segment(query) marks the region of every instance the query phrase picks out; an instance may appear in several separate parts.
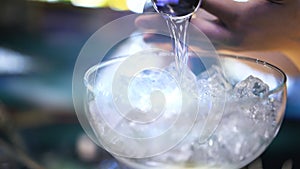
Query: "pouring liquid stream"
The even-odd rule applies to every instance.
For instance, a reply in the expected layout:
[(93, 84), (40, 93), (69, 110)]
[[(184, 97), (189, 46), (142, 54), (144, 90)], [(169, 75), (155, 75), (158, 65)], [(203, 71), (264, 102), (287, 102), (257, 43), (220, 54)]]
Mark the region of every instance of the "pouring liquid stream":
[(167, 23), (171, 37), (173, 37), (173, 50), (175, 57), (175, 61), (178, 73), (181, 79), (186, 68), (188, 60), (188, 54), (187, 35), (187, 31), (189, 24), (189, 22), (194, 12), (199, 8), (201, 0), (152, 0), (153, 5), (157, 12), (165, 14), (164, 17)]

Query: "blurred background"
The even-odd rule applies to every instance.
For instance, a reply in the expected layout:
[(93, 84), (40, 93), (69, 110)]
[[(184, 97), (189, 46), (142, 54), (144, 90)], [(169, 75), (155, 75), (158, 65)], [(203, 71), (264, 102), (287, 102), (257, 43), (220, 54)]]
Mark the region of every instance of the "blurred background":
[[(0, 169), (83, 169), (87, 168), (104, 169), (116, 169), (121, 168), (108, 153), (94, 145), (85, 134), (78, 121), (72, 104), (72, 74), (76, 59), (82, 47), (91, 35), (101, 27), (113, 20), (129, 14), (142, 12), (144, 0), (41, 0), (37, 1), (21, 0), (0, 0)], [(280, 168), (285, 161), (292, 160), (295, 169), (300, 168), (300, 108), (299, 104), (300, 94), (300, 73), (287, 58), (277, 53), (247, 53), (253, 56), (258, 55), (265, 60), (272, 62), (287, 72), (289, 76), (288, 87), (288, 100), (286, 116), (281, 129), (276, 139), (261, 157), (264, 167), (272, 169)]]

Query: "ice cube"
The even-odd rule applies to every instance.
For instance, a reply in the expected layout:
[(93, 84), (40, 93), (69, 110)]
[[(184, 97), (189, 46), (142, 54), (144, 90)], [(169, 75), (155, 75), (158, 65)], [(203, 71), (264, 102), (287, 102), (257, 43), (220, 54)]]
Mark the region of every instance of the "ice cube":
[(249, 105), (245, 111), (250, 119), (252, 119), (255, 123), (256, 133), (258, 133), (260, 137), (264, 137), (266, 139), (274, 136), (274, 134), (276, 127), (277, 122), (276, 119), (277, 112), (275, 111), (280, 109), (280, 103), (277, 101), (271, 98), (264, 98), (266, 99), (261, 99), (250, 105)]
[(175, 61), (168, 66), (164, 69), (175, 79), (176, 79), (177, 84), (180, 85), (180, 89), (183, 95), (186, 95), (187, 97), (194, 98), (198, 98), (199, 89), (197, 84), (197, 80), (195, 75), (188, 66), (184, 66), (182, 70), (182, 72), (179, 72), (176, 66)]
[(159, 156), (153, 157), (154, 160), (158, 161), (163, 163), (167, 161), (172, 163), (179, 164), (184, 163), (190, 159), (192, 157), (193, 153), (192, 146), (188, 143), (184, 144), (181, 144), (178, 146), (172, 149), (172, 150), (165, 153)]
[(234, 96), (238, 97), (236, 98), (258, 97), (262, 97), (266, 95), (269, 91), (269, 86), (266, 84), (260, 79), (251, 75), (244, 80), (236, 84), (234, 88)]
[(221, 122), (211, 137), (205, 142), (197, 142), (196, 139), (193, 143), (194, 154), (191, 158), (190, 161), (207, 164), (211, 161), (215, 164), (224, 166), (224, 165), (233, 163), (237, 164), (242, 161), (253, 155), (252, 153), (255, 152), (260, 151), (261, 145), (269, 138), (274, 136), (276, 127), (269, 123), (274, 123), (276, 119), (274, 115), (279, 108), (276, 100), (267, 98), (262, 99), (258, 97), (257, 98), (228, 100), (226, 106)]
[[(174, 164), (179, 165), (187, 162), (214, 166), (225, 166), (233, 163), (238, 164), (254, 154), (251, 153), (260, 151), (262, 146), (269, 138), (274, 136), (276, 126), (270, 124), (276, 122), (276, 111), (280, 109), (280, 103), (276, 100), (264, 97), (269, 91), (269, 86), (258, 78), (251, 76), (233, 86), (228, 80), (220, 67), (214, 66), (196, 77), (191, 70), (185, 69), (182, 78), (174, 63), (161, 71), (157, 69), (145, 70), (136, 75), (130, 82), (130, 86), (127, 88), (128, 92), (128, 98), (135, 107), (141, 110), (147, 111), (151, 110), (151, 93), (158, 90), (162, 92), (164, 101), (166, 101), (167, 110), (171, 110), (167, 114), (172, 114), (177, 109), (176, 104), (181, 99), (174, 99), (180, 90), (173, 90), (180, 87), (183, 93), (191, 90), (195, 90), (195, 83), (197, 92), (195, 94), (202, 98), (203, 105), (207, 106), (210, 102), (215, 103), (226, 94), (233, 97), (227, 100), (224, 114), (220, 114), (213, 112), (209, 112), (215, 115), (223, 115), (218, 127), (208, 139), (205, 143), (199, 141), (200, 130), (192, 130), (182, 142), (167, 152), (151, 158), (143, 159), (135, 159), (138, 163), (142, 163), (161, 168), (166, 164)], [(142, 133), (142, 130), (154, 132), (153, 136), (157, 135), (155, 129), (159, 134), (165, 127), (155, 128), (148, 125), (144, 128), (136, 125), (134, 126), (138, 132)], [(194, 126), (203, 126), (203, 122), (208, 115), (199, 113), (198, 119), (195, 122)], [(166, 115), (166, 121), (170, 121), (170, 117)], [(227, 168), (237, 168), (235, 165)], [(200, 110), (205, 110), (199, 105)], [(185, 112), (190, 112), (183, 109), (181, 110)], [(153, 99), (160, 102), (162, 102), (158, 99)], [(186, 98), (190, 97), (188, 93)], [(170, 141), (167, 139), (162, 141)], [(181, 122), (180, 125), (185, 125)]]
[(226, 92), (232, 89), (232, 86), (227, 79), (226, 76), (220, 67), (213, 65), (206, 71), (202, 73), (197, 76), (197, 82), (200, 93), (199, 92), (200, 96), (204, 93), (214, 97), (223, 97)]
[(221, 157), (228, 162), (233, 161), (237, 161), (242, 160), (250, 153), (249, 149), (253, 148), (257, 148), (257, 143), (259, 146), (259, 139), (257, 135), (255, 135), (256, 128), (255, 123), (252, 119), (248, 118), (244, 113), (241, 113), (242, 110), (240, 108), (236, 108), (237, 106), (233, 104), (228, 104), (225, 113), (218, 129), (215, 134), (217, 138), (216, 144), (218, 144), (221, 149), (225, 149), (221, 152), (225, 153)]
[[(175, 61), (168, 66), (164, 69), (171, 75), (181, 84), (183, 88), (187, 87), (190, 88), (189, 85), (194, 84), (195, 84), (196, 80), (196, 78), (195, 74), (191, 71), (189, 67), (185, 66), (183, 67), (182, 72), (179, 72), (177, 67), (176, 66)], [(190, 87), (194, 87), (196, 86), (192, 86)]]

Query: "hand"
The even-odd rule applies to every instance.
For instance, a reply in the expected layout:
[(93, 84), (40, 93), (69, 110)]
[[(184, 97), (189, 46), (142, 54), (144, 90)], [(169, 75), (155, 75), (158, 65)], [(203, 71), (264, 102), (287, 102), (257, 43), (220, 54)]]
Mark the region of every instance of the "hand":
[[(300, 0), (248, 0), (248, 2), (236, 2), (233, 0), (204, 0), (202, 3), (202, 7), (193, 17), (191, 21), (195, 26), (205, 33), (214, 44), (217, 49), (226, 49), (232, 51), (281, 51), (291, 59), (297, 66), (300, 71), (300, 68), (300, 9)], [(155, 22), (155, 16), (142, 16), (137, 19), (137, 25), (144, 28), (154, 28), (150, 26)]]
[(191, 21), (197, 27), (205, 33), (214, 43), (218, 44), (217, 47), (223, 49), (228, 49), (236, 51), (266, 50), (280, 50), (285, 51), (298, 50), (298, 55), (300, 48), (300, 0), (250, 0), (247, 2), (236, 2), (232, 0), (205, 0), (201, 7), (214, 16), (206, 17), (203, 15), (203, 11), (199, 11)]

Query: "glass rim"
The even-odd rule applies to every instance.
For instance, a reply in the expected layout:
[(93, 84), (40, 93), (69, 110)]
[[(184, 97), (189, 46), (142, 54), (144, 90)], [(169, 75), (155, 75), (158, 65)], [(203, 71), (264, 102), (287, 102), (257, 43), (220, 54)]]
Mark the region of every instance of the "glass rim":
[[(283, 89), (286, 84), (287, 80), (287, 77), (283, 70), (282, 70), (278, 67), (266, 61), (245, 56), (232, 54), (218, 53), (221, 57), (225, 57), (234, 59), (243, 60), (249, 62), (255, 63), (268, 68), (274, 70), (279, 73), (282, 77), (282, 81), (273, 89), (268, 92), (268, 96), (273, 94)], [(84, 84), (88, 90), (89, 88), (92, 92), (94, 87), (91, 85), (88, 78), (89, 78), (91, 74), (92, 74), (96, 71), (101, 68), (112, 64), (117, 63), (121, 61), (126, 59), (127, 56), (122, 56), (118, 57), (110, 58), (109, 59), (95, 65), (91, 67), (85, 72), (84, 79)], [(197, 53), (205, 53), (209, 55), (209, 53), (203, 52), (194, 52)]]
[(287, 80), (287, 76), (284, 72), (283, 70), (276, 66), (266, 61), (260, 60), (262, 59), (253, 58), (245, 56), (239, 55), (219, 53), (219, 55), (223, 56), (224, 57), (230, 58), (243, 60), (249, 62), (255, 63), (268, 68), (274, 70), (279, 73), (282, 77), (282, 81), (273, 89), (269, 91), (267, 95), (270, 95), (275, 93), (283, 89), (286, 84)]

